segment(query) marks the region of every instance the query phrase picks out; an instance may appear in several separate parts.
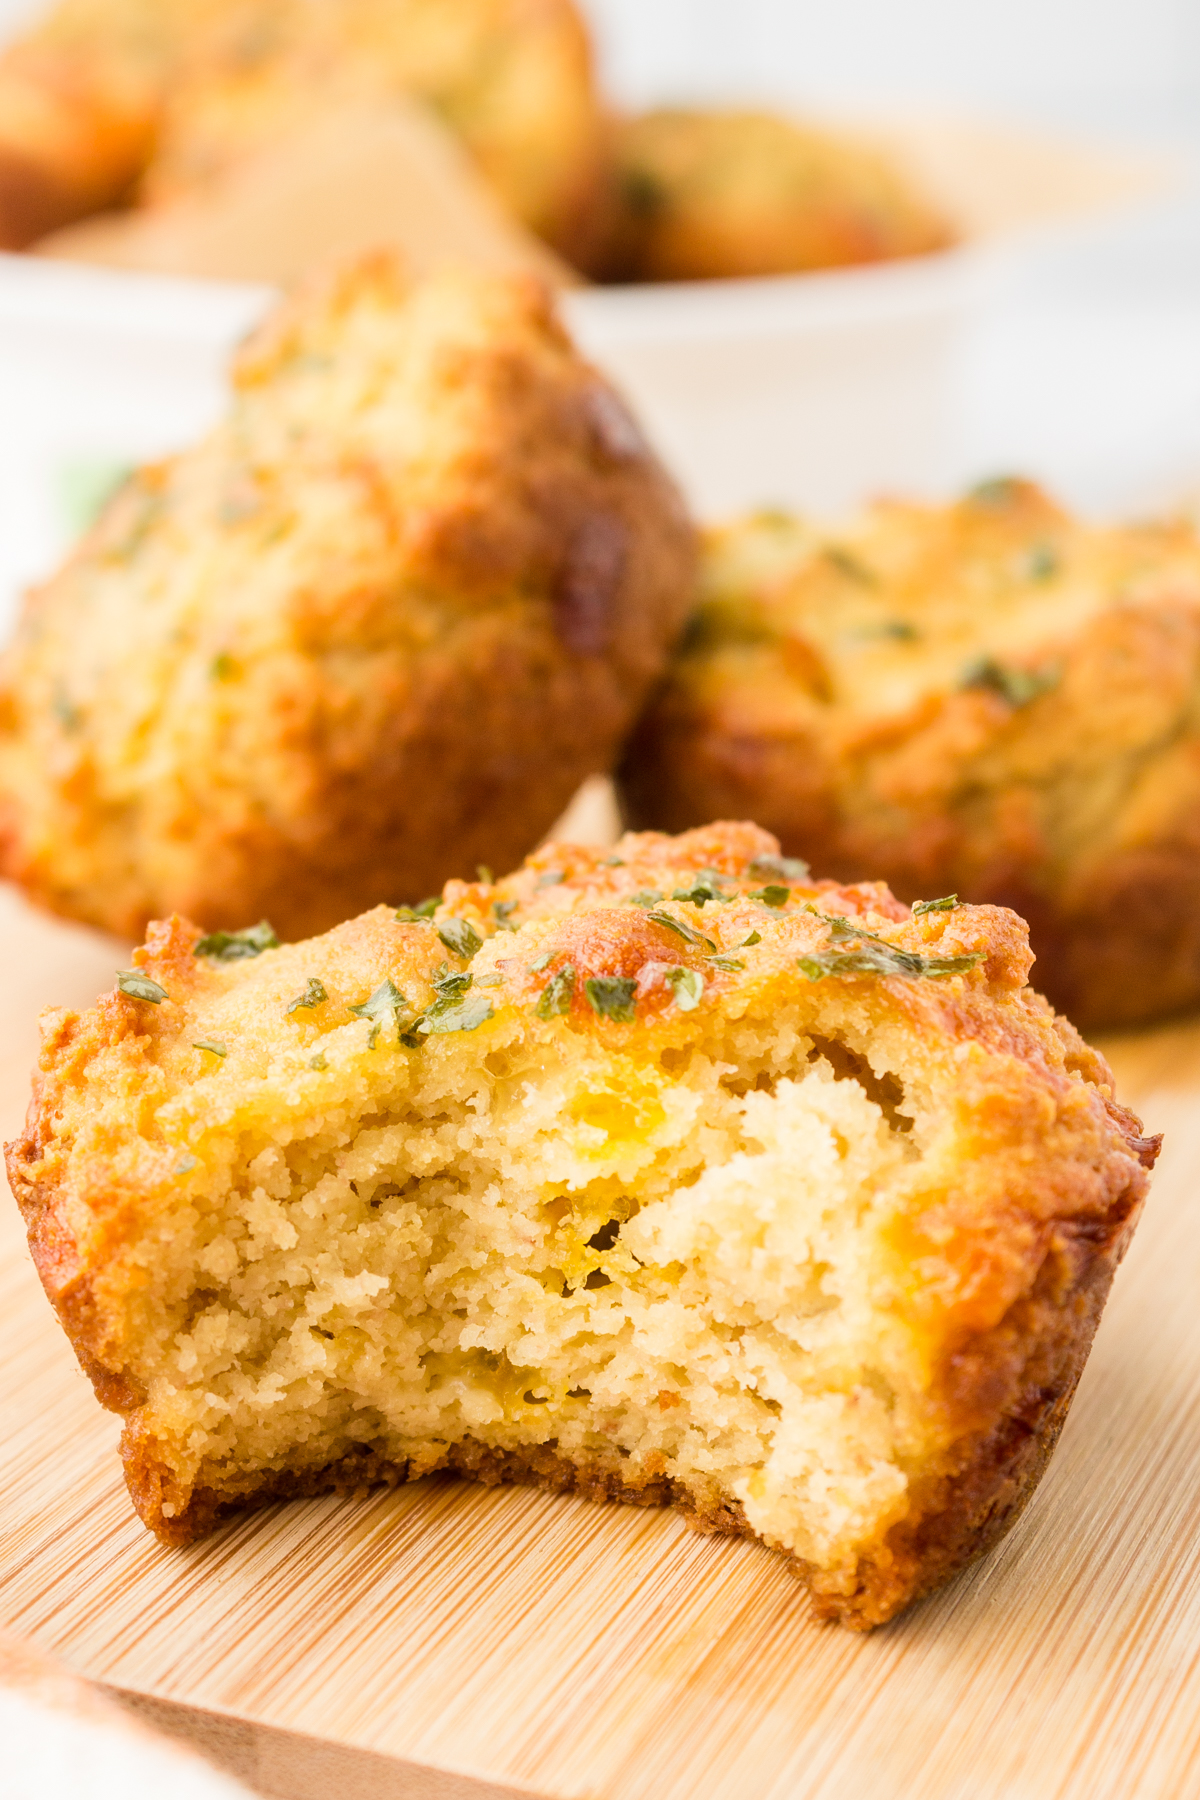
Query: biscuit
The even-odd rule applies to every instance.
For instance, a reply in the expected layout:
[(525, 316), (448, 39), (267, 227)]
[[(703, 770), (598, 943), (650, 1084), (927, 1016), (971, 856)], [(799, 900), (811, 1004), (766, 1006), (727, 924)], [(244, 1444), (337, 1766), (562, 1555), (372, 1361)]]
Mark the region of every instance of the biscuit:
[(312, 941), (276, 949), (266, 928), (214, 939), (178, 919), (155, 927), (116, 988), (87, 1013), (50, 1013), (25, 1135), (9, 1148), (9, 1171), (41, 1277), (100, 1399), (125, 1417), (121, 1456), (137, 1512), (168, 1543), (190, 1542), (233, 1509), (330, 1488), (409, 1480), (439, 1469), (681, 1509), (700, 1529), (754, 1536), (788, 1557), (821, 1615), (866, 1630), (944, 1581), (997, 1540), (1024, 1505), (1053, 1447), (1159, 1147), (1115, 1101), (1106, 1064), (1025, 984), (1030, 960), (1023, 923), (1000, 908), (944, 907), (912, 914), (879, 885), (814, 882), (753, 825), (719, 825), (679, 837), (626, 836), (612, 852), (552, 844), (499, 884), (453, 882), (428, 912), (376, 910)]
[(888, 155), (867, 144), (765, 112), (662, 109), (617, 124), (614, 142), (616, 213), (607, 271), (609, 279), (652, 281), (756, 276), (875, 262), (945, 248), (954, 238), (948, 223)]
[(610, 767), (693, 602), (694, 533), (679, 496), (612, 387), (579, 357), (557, 322), (545, 289), (533, 278), (447, 276), (411, 286), (391, 258), (351, 265), (291, 301), (240, 353), (229, 415), (196, 449), (133, 477), (60, 573), (31, 596), (0, 670), (0, 869), (48, 908), (137, 940), (149, 919), (180, 911), (212, 929), (268, 914), (283, 937), (307, 936), (379, 901), (415, 901), (480, 863), (510, 867), (548, 831), (585, 776)]
[(1200, 998), (1200, 541), (1183, 522), (1104, 530), (1074, 520), (1029, 482), (990, 481), (951, 507), (882, 503), (840, 532), (764, 513), (710, 536), (703, 601), (670, 676), (627, 751), (621, 780), (631, 823), (677, 830), (715, 815), (753, 812), (786, 846), (842, 880), (883, 877), (904, 900), (947, 894), (1011, 906), (1030, 923), (1038, 987), (1080, 1026), (1126, 1025), (1195, 1005)]
[(607, 172), (607, 128), (596, 87), (588, 31), (572, 0), (63, 0), (0, 58), (0, 247), (17, 248), (91, 213), (137, 200), (153, 205), (183, 196), (326, 110), (403, 95), (425, 101), (461, 139), (490, 186), (514, 216), (575, 261), (593, 256), (597, 203)]

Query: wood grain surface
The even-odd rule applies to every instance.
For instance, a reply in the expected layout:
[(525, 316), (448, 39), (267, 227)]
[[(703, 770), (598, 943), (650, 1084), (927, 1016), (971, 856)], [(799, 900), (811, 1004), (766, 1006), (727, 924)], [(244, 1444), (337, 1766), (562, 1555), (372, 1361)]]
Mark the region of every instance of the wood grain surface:
[[(1193, 1023), (1108, 1044), (1124, 1094), (1168, 1140), (1146, 1216), (1118, 1282), (1059, 1450), (1028, 1514), (998, 1552), (944, 1593), (868, 1639), (813, 1624), (784, 1564), (756, 1545), (694, 1536), (672, 1515), (434, 1478), (400, 1491), (293, 1504), (246, 1517), (187, 1551), (160, 1548), (133, 1518), (116, 1462), (117, 1421), (100, 1412), (39, 1290), (11, 1202), (0, 1220), (0, 1311), (5, 1359), (0, 1418), (6, 1461), (0, 1497), (0, 1625), (22, 1632), (160, 1721), (200, 1739), (264, 1791), (302, 1800), (481, 1800), (503, 1794), (633, 1800), (1135, 1800), (1195, 1795), (1200, 1775), (1200, 1029)], [(23, 1111), (40, 1005), (86, 1003), (111, 981), (123, 947), (33, 916), (12, 894), (0, 894), (0, 1122), (11, 1137)]]

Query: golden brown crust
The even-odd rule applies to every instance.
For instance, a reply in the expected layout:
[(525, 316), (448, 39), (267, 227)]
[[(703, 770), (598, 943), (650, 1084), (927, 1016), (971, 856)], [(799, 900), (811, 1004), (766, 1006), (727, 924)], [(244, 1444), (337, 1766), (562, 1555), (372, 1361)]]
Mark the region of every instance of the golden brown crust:
[[(1159, 1145), (1115, 1099), (1106, 1063), (1024, 986), (1030, 958), (1021, 922), (992, 908), (959, 907), (914, 918), (880, 886), (807, 881), (778, 861), (777, 842), (751, 825), (719, 825), (684, 836), (628, 835), (614, 851), (551, 844), (499, 883), (450, 883), (431, 925), (377, 910), (320, 939), (223, 967), (195, 954), (199, 932), (179, 919), (155, 928), (134, 962), (164, 993), (157, 1005), (114, 991), (86, 1015), (51, 1015), (25, 1135), (7, 1149), (9, 1173), (44, 1285), (103, 1403), (127, 1417), (121, 1454), (138, 1514), (169, 1543), (191, 1542), (233, 1509), (301, 1494), (415, 1478), (436, 1469), (681, 1508), (700, 1529), (755, 1534), (742, 1505), (718, 1485), (676, 1480), (662, 1455), (564, 1454), (558, 1440), (491, 1445), (471, 1433), (426, 1443), (413, 1463), (374, 1438), (322, 1462), (297, 1443), (267, 1467), (225, 1454), (196, 1469), (184, 1461), (144, 1380), (146, 1354), (128, 1313), (148, 1267), (140, 1243), (179, 1193), (178, 1103), (185, 1100), (195, 1122), (229, 1120), (249, 1071), (290, 1067), (300, 1040), (285, 1003), (306, 980), (319, 975), (335, 1022), (385, 975), (419, 1007), (462, 924), (486, 940), (474, 965), (493, 1019), (465, 1038), (387, 1052), (402, 1064), (411, 1053), (443, 1081), (457, 1056), (477, 1066), (520, 1036), (537, 1066), (538, 1046), (592, 1043), (615, 1060), (632, 1051), (640, 1068), (678, 1056), (694, 1028), (659, 978), (667, 961), (704, 975), (703, 1003), (733, 1020), (829, 997), (886, 1041), (914, 1043), (965, 1134), (958, 1161), (885, 1227), (877, 1304), (896, 1310), (930, 1364), (925, 1401), (937, 1435), (913, 1462), (903, 1511), (860, 1551), (854, 1577), (794, 1557), (819, 1614), (867, 1630), (944, 1581), (997, 1540), (1019, 1514), (1049, 1457), (1142, 1201)], [(837, 1080), (850, 1079), (885, 1107), (904, 1100), (863, 1054), (821, 1039), (820, 1012), (806, 1028)], [(590, 978), (631, 980), (637, 1021), (622, 1025), (594, 1009), (583, 994)], [(219, 1015), (231, 1058), (198, 1086), (197, 1058)], [(941, 978), (886, 973), (894, 956), (952, 959)], [(557, 973), (569, 964), (577, 980), (562, 1009), (538, 1005)], [(375, 1040), (356, 1081), (390, 1081), (384, 1047)], [(855, 942), (884, 966), (856, 974), (837, 946)], [(801, 957), (834, 964), (801, 977)]]
[(1009, 906), (1029, 921), (1040, 989), (1066, 1014), (1089, 1027), (1131, 1024), (1195, 1005), (1200, 991), (1200, 543), (1185, 525), (1102, 531), (1073, 522), (1028, 483), (1003, 482), (948, 508), (882, 505), (837, 539), (791, 521), (751, 520), (711, 540), (709, 590), (690, 640), (627, 751), (621, 780), (631, 822), (677, 830), (714, 814), (752, 810), (790, 851), (845, 879), (880, 875), (907, 901), (954, 891), (974, 902)]
[(313, 933), (382, 900), (416, 900), (479, 863), (510, 866), (550, 827), (585, 775), (608, 767), (689, 606), (695, 545), (682, 502), (615, 392), (574, 353), (536, 281), (453, 277), (411, 289), (387, 257), (341, 272), (284, 307), (239, 357), (235, 409), (206, 445), (132, 481), (61, 573), (31, 598), (5, 665), (0, 713), (0, 830), (4, 871), (47, 907), (136, 938), (151, 917), (183, 911), (207, 927), (236, 927), (265, 914), (288, 939)]

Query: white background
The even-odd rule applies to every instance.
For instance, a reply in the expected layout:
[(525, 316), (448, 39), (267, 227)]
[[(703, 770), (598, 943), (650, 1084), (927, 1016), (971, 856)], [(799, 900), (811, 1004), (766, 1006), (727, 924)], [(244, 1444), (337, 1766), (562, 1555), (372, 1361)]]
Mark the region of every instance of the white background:
[[(918, 105), (1028, 119), (1116, 139), (1173, 143), (1200, 159), (1200, 0), (917, 0), (583, 0), (596, 29), (604, 72), (617, 97), (631, 104), (682, 98), (766, 98), (823, 108)], [(962, 374), (956, 474), (964, 481), (997, 469), (1024, 469), (1058, 489), (1067, 500), (1095, 511), (1141, 508), (1200, 491), (1200, 181), (1133, 219), (1105, 222), (1026, 249), (997, 288), (971, 339)], [(27, 0), (0, 0), (0, 26), (31, 10)]]
[(836, 105), (896, 101), (955, 103), (1033, 117), (1172, 128), (1200, 107), (1200, 0), (936, 0), (584, 0), (602, 43), (606, 72), (621, 97), (638, 104), (664, 98), (712, 98), (732, 94)]

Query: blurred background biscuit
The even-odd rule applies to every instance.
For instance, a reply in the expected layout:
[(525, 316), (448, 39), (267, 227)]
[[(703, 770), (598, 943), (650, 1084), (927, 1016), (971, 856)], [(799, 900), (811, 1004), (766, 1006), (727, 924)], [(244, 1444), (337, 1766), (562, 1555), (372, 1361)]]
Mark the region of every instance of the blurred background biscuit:
[(949, 894), (1010, 905), (1030, 922), (1038, 987), (1080, 1024), (1128, 1024), (1193, 1005), (1200, 999), (1200, 540), (1183, 522), (1104, 530), (1075, 521), (1030, 483), (1003, 479), (981, 485), (955, 506), (880, 503), (839, 532), (782, 514), (762, 514), (710, 535), (701, 605), (673, 670), (626, 754), (622, 781), (632, 821), (674, 830), (717, 816), (751, 813), (794, 853), (838, 878), (884, 877), (906, 901)]
[(389, 257), (349, 266), (286, 305), (240, 353), (229, 415), (203, 444), (128, 481), (62, 572), (30, 596), (2, 670), (0, 778), (4, 871), (51, 909), (132, 935), (151, 917), (182, 911), (213, 928), (269, 915), (284, 937), (316, 932), (381, 899), (415, 900), (478, 863), (513, 863), (547, 831), (586, 775), (610, 767), (692, 603), (693, 532), (680, 498), (613, 389), (579, 357), (556, 321), (545, 288), (530, 278), (448, 276), (413, 286)]

